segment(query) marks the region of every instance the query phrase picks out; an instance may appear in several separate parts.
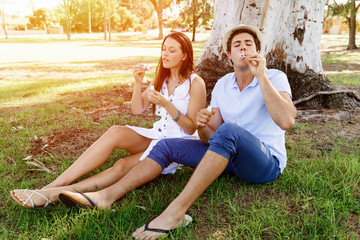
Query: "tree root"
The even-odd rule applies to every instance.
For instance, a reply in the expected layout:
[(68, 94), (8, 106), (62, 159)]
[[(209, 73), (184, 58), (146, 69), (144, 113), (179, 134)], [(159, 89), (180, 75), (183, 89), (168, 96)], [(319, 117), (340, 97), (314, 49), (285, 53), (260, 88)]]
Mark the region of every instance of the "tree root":
[(308, 101), (317, 96), (322, 95), (329, 95), (345, 93), (346, 94), (350, 97), (351, 97), (360, 102), (360, 98), (358, 97), (354, 91), (348, 90), (338, 90), (336, 91), (320, 91), (313, 94), (309, 96), (295, 100), (294, 102), (293, 100), (293, 104), (296, 105), (300, 103)]

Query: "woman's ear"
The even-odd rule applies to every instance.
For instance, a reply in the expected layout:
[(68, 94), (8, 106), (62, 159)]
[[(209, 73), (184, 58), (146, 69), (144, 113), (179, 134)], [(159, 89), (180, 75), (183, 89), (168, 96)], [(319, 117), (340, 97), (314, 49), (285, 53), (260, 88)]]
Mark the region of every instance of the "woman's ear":
[(187, 58), (187, 53), (185, 53), (183, 58), (182, 61), (185, 61)]

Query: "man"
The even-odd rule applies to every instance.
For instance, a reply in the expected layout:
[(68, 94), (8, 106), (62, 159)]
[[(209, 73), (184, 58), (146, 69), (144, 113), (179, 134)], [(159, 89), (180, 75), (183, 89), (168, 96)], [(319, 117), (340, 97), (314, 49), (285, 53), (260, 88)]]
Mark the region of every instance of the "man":
[(192, 204), (218, 176), (224, 173), (235, 174), (242, 180), (256, 184), (264, 183), (274, 180), (284, 169), (286, 165), (286, 155), (284, 130), (290, 129), (295, 124), (296, 109), (291, 100), (291, 90), (285, 74), (277, 70), (266, 70), (266, 60), (260, 54), (263, 44), (263, 38), (261, 32), (252, 26), (241, 25), (228, 31), (223, 38), (223, 46), (233, 64), (234, 72), (226, 75), (218, 81), (212, 93), (211, 107), (212, 111), (204, 109), (199, 112), (196, 119), (198, 132), (201, 140), (169, 139), (162, 140), (155, 146), (146, 159), (136, 166), (124, 177), (118, 182), (110, 187), (97, 192), (83, 194), (64, 192), (61, 197), (75, 205), (105, 208), (111, 208), (112, 203), (133, 189), (146, 183), (158, 177), (164, 168), (173, 162), (196, 168), (191, 178), (181, 193), (166, 209), (162, 214), (149, 223), (138, 229), (133, 233), (133, 237), (140, 239), (155, 239), (161, 237), (171, 230), (186, 224), (185, 213)]
[(212, 93), (211, 107), (213, 108), (212, 113), (205, 109), (201, 110), (197, 116), (197, 127), (202, 143), (190, 140), (167, 139), (158, 144), (148, 158), (155, 160), (163, 167), (173, 161), (193, 167), (197, 166), (191, 178), (181, 193), (166, 209), (162, 214), (149, 223), (134, 232), (133, 237), (140, 239), (154, 239), (162, 236), (168, 231), (184, 224), (184, 217), (187, 210), (215, 179), (223, 173), (233, 173), (245, 181), (257, 184), (272, 181), (284, 170), (286, 163), (286, 156), (284, 130), (290, 129), (295, 124), (296, 109), (291, 100), (291, 91), (285, 74), (277, 70), (266, 70), (266, 60), (260, 54), (263, 43), (263, 38), (261, 32), (252, 26), (241, 25), (228, 31), (223, 38), (223, 47), (226, 51), (233, 64), (234, 72), (226, 75), (218, 81)]

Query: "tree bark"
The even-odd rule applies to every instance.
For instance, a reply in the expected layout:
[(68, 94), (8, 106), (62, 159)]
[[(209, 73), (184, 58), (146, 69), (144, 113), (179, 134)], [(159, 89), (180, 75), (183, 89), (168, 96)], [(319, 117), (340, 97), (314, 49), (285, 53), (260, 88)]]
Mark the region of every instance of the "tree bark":
[[(211, 92), (217, 80), (227, 73), (233, 71), (231, 64), (221, 46), (222, 38), (228, 30), (240, 24), (248, 24), (259, 28), (264, 34), (264, 43), (265, 49), (262, 55), (266, 57), (268, 68), (274, 68), (282, 70), (287, 74), (292, 89), (293, 101), (311, 95), (319, 91), (332, 91), (333, 87), (323, 71), (321, 62), (320, 45), (325, 0), (318, 1), (308, 0), (289, 1), (285, 0), (241, 0), (237, 1), (229, 0), (215, 0), (215, 17), (210, 37), (198, 62), (196, 68), (199, 74), (204, 78), (207, 83), (208, 100), (210, 100)], [(346, 94), (337, 94), (335, 95), (319, 95), (304, 103), (301, 103), (303, 107), (315, 109), (324, 107), (331, 108), (350, 108), (355, 106), (357, 102), (347, 97)]]

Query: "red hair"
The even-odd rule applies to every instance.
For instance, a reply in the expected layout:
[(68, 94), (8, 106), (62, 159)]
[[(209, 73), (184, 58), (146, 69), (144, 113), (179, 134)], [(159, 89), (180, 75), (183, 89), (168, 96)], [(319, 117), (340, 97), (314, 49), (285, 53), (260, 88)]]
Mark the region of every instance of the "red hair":
[[(171, 38), (178, 42), (181, 46), (181, 51), (186, 55), (186, 59), (183, 61), (181, 63), (179, 74), (183, 79), (188, 79), (191, 74), (191, 73), (195, 72), (195, 68), (193, 60), (193, 50), (192, 45), (190, 40), (184, 33), (178, 32), (173, 32), (175, 33), (171, 33), (165, 37), (160, 48), (163, 49), (164, 42), (165, 42), (167, 38)], [(170, 69), (164, 68), (162, 60), (162, 57), (160, 57), (158, 65), (156, 69), (154, 87), (156, 91), (160, 91), (164, 82), (166, 78), (170, 76)], [(153, 111), (155, 111), (155, 107), (153, 104)]]

